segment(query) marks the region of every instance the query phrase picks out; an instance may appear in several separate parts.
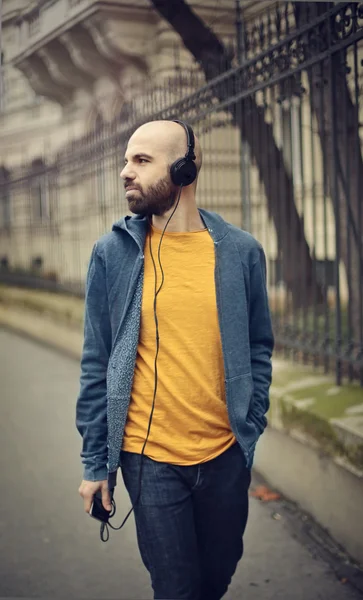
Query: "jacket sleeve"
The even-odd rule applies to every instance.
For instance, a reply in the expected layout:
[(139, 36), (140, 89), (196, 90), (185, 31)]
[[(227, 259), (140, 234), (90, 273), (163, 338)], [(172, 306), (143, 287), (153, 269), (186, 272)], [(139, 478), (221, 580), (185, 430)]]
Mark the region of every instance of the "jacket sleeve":
[(250, 297), (249, 320), (250, 345), (251, 359), (251, 368), (254, 387), (252, 405), (250, 410), (253, 415), (255, 424), (257, 421), (261, 434), (268, 423), (265, 414), (269, 408), (269, 391), (272, 375), (272, 369), (271, 358), (274, 345), (274, 340), (266, 286), (266, 261), (263, 249), (259, 247), (259, 257), (256, 262), (252, 265), (250, 273)]
[(84, 340), (81, 363), (80, 390), (76, 406), (76, 426), (83, 439), (81, 455), (84, 466), (84, 479), (91, 481), (98, 481), (107, 479), (107, 370), (112, 341), (106, 284), (105, 268), (102, 260), (98, 253), (96, 243), (93, 248), (86, 278), (84, 322)]

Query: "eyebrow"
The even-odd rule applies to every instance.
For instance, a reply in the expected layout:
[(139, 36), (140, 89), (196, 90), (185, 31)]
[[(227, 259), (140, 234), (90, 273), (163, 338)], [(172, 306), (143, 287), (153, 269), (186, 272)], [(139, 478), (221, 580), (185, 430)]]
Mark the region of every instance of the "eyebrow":
[[(145, 153), (139, 153), (134, 155), (133, 154), (132, 159), (146, 158), (151, 160), (152, 158), (153, 157)], [(128, 162), (125, 156), (125, 163)]]

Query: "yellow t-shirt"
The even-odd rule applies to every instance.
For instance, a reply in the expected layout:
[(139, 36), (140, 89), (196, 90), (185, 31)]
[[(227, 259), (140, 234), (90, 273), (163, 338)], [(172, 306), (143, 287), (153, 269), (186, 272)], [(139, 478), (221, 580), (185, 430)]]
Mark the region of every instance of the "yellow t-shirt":
[[(165, 233), (161, 243), (160, 257), (164, 275), (164, 283), (157, 297), (157, 315), (159, 327), (159, 352), (157, 362), (158, 379), (154, 410), (149, 437), (144, 453), (153, 460), (178, 465), (189, 465), (201, 463), (215, 458), (236, 442), (230, 427), (226, 406), (223, 359), (218, 318), (214, 277), (215, 259), (213, 240), (206, 229), (201, 231)], [(141, 453), (147, 433), (154, 392), (156, 333), (153, 306), (154, 302), (155, 272), (149, 249), (149, 240), (151, 235), (152, 252), (157, 270), (157, 290), (162, 278), (158, 260), (158, 248), (162, 232), (152, 226), (144, 246), (145, 267), (140, 332), (131, 397), (122, 450)]]

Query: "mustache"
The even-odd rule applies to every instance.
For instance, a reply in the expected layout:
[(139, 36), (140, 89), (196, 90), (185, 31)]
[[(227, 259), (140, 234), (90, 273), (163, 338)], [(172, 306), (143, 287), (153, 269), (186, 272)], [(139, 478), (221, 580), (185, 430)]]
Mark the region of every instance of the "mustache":
[(125, 181), (124, 186), (125, 190), (128, 187), (133, 187), (131, 188), (136, 189), (140, 191), (141, 191), (139, 187), (140, 186), (138, 186), (134, 184), (130, 181)]

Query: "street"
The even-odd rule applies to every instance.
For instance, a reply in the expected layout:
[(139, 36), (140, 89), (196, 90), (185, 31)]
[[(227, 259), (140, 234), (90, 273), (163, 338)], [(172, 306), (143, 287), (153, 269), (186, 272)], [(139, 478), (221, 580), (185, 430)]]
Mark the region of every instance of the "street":
[[(0, 522), (1, 547), (0, 552), (0, 597), (96, 598), (130, 600), (152, 599), (152, 592), (148, 575), (139, 558), (132, 515), (122, 530), (110, 532), (110, 540), (105, 544), (100, 541), (98, 523), (85, 514), (78, 489), (82, 476), (80, 454), (81, 440), (75, 426), (75, 404), (79, 386), (79, 365), (76, 361), (4, 330), (0, 330), (0, 379), (1, 383), (0, 426), (1, 503)], [(225, 600), (306, 600), (351, 600), (363, 597), (347, 580), (340, 581), (331, 567), (321, 556), (312, 543), (306, 544), (284, 516), (283, 505), (279, 511), (279, 501), (264, 503), (251, 497), (250, 516), (245, 537), (245, 553)], [(131, 507), (119, 473), (116, 494), (117, 513), (113, 524), (119, 525)]]

